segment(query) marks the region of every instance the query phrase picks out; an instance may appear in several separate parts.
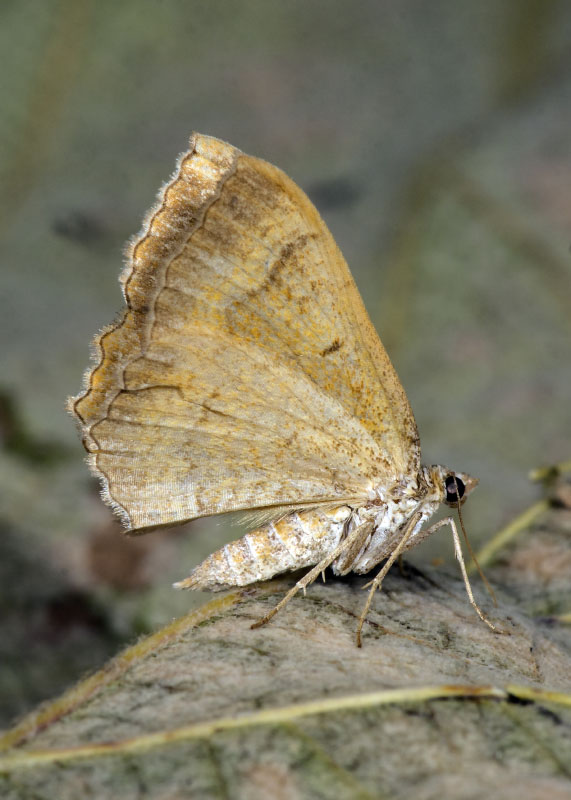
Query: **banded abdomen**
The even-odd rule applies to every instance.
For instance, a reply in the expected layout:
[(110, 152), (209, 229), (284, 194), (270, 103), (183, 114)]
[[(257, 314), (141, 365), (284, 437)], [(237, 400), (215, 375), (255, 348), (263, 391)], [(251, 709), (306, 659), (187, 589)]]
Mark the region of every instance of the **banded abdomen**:
[(209, 556), (193, 570), (189, 577), (174, 585), (178, 588), (217, 590), (267, 580), (279, 573), (315, 565), (338, 545), (351, 511), (346, 505), (332, 510), (317, 509), (291, 513), (277, 522), (271, 522), (246, 534), (242, 538), (229, 543)]

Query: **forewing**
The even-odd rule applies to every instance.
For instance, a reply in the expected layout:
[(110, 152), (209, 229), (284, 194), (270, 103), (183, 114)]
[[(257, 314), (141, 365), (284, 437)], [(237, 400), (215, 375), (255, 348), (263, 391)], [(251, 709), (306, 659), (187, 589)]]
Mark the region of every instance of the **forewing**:
[(419, 456), (416, 426), (402, 387), (370, 322), (347, 267), (328, 230), (305, 194), (279, 170), (218, 140), (195, 135), (173, 180), (162, 192), (159, 204), (149, 217), (140, 238), (133, 243), (122, 279), (127, 308), (121, 320), (98, 337), (99, 363), (86, 378), (86, 390), (71, 403), (82, 425), (92, 467), (103, 479), (108, 501), (121, 512), (128, 526), (135, 529), (229, 510), (277, 505), (308, 505), (365, 496), (368, 488), (386, 477), (417, 469)]
[(383, 454), (368, 432), (333, 399), (324, 393), (305, 375), (256, 346), (200, 324), (188, 324), (173, 342), (168, 328), (163, 339), (158, 328), (146, 353), (125, 369), (125, 387), (111, 403), (105, 419), (93, 425), (91, 436), (96, 446), (96, 466), (108, 479), (110, 495), (128, 515), (128, 524), (135, 529), (169, 523), (224, 511), (272, 505), (311, 505), (352, 500), (362, 504), (373, 485), (370, 473), (372, 463), (383, 469)]

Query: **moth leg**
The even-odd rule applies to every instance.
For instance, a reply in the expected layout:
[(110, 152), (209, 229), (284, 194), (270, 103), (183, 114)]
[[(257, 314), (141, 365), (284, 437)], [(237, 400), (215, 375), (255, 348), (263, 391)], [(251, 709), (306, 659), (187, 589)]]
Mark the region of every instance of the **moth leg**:
[(370, 608), (375, 592), (381, 585), (384, 578), (393, 564), (402, 552), (416, 525), (422, 516), (421, 512), (417, 511), (413, 515), (408, 522), (404, 532), (398, 544), (391, 554), (378, 574), (374, 579), (366, 584), (364, 588), (371, 587), (364, 607), (361, 613), (356, 633), (356, 643), (359, 648), (362, 647), (361, 631), (368, 612)]
[(354, 529), (343, 541), (321, 561), (297, 582), (275, 607), (263, 617), (251, 625), (252, 629), (258, 628), (266, 624), (296, 595), (299, 590), (305, 591), (307, 586), (311, 584), (314, 580), (344, 552), (352, 547), (355, 542), (368, 536), (373, 524), (372, 522), (367, 521)]
[(349, 544), (349, 540), (346, 540), (346, 546), (339, 561), (335, 564), (335, 574), (342, 576), (347, 574), (351, 571), (353, 564), (359, 553), (367, 542), (373, 530), (374, 526), (373, 522), (364, 523), (357, 529), (362, 529), (362, 534), (356, 537)]
[(453, 537), (455, 556), (459, 563), (466, 590), (470, 603), (482, 621), (496, 633), (506, 633), (506, 631), (501, 630), (490, 621), (483, 612), (475, 601), (470, 583), (468, 577), (458, 532), (453, 517), (447, 517), (437, 522), (426, 531), (427, 535), (446, 525), (450, 525)]

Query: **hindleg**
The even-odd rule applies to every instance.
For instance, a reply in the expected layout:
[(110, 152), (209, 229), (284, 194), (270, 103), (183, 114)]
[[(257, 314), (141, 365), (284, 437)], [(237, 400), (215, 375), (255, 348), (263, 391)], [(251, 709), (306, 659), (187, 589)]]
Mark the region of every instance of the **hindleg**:
[(370, 533), (373, 528), (373, 522), (367, 521), (358, 526), (343, 540), (338, 544), (336, 548), (332, 551), (313, 568), (301, 578), (274, 608), (263, 617), (251, 625), (251, 628), (258, 628), (266, 624), (296, 595), (299, 590), (305, 591), (308, 586), (328, 567), (341, 555), (352, 548), (358, 542), (363, 542)]

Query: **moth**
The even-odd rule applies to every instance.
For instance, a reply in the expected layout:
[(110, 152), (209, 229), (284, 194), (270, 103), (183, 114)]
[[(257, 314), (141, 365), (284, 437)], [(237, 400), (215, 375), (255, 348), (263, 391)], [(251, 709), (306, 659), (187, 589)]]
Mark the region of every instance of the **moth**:
[(137, 237), (130, 243), (121, 281), (126, 307), (116, 323), (104, 329), (95, 341), (96, 365), (86, 373), (83, 391), (68, 403), (80, 425), (91, 471), (102, 480), (103, 497), (132, 533), (231, 511), (254, 512), (259, 526), (208, 557), (175, 587), (218, 590), (266, 580), (283, 571), (312, 568), (258, 625), (264, 624), (299, 591), (330, 566), (335, 574), (367, 573), (386, 561), (372, 582), (357, 628), (357, 644), (374, 595), (394, 561), (437, 529), (449, 525), (470, 602), (483, 621), (497, 630), (476, 604), (465, 569), (458, 532), (452, 516), (423, 528), (441, 502), (459, 508), (478, 480), (442, 466), (422, 466), (417, 426), (404, 390), (368, 316), (347, 265), (318, 212), (301, 189), (279, 169), (214, 138), (195, 134)]

